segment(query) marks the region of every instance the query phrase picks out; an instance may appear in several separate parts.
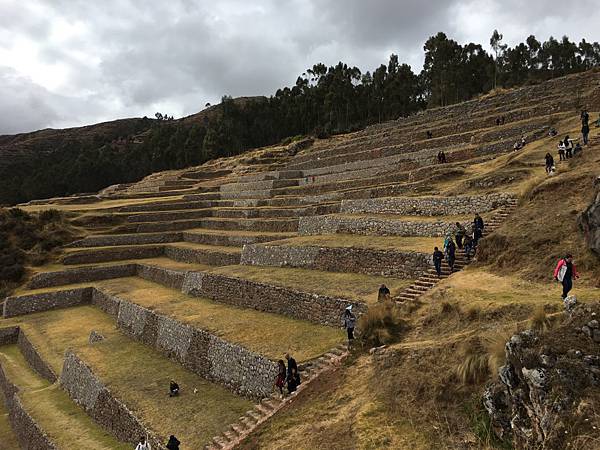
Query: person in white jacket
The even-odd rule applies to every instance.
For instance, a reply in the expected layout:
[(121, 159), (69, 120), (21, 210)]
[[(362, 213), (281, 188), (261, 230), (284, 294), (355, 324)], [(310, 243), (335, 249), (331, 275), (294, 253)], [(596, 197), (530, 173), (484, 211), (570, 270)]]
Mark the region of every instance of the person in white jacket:
[(145, 437), (141, 437), (139, 442), (136, 447), (135, 450), (151, 450), (151, 446), (150, 444)]

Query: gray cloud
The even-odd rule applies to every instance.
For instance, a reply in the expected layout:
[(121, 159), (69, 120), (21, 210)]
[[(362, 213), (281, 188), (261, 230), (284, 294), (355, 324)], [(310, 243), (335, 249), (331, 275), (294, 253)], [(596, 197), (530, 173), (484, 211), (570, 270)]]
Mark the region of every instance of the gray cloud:
[(179, 116), (198, 112), (206, 102), (214, 103), (223, 95), (269, 95), (279, 87), (293, 83), (298, 75), (317, 62), (333, 65), (340, 60), (367, 70), (373, 70), (393, 52), (417, 71), (421, 69), (423, 42), (433, 34), (441, 30), (457, 40), (479, 42), (486, 47), (493, 28), (501, 29), (509, 45), (522, 41), (531, 33), (540, 39), (567, 34), (573, 39), (600, 40), (600, 14), (593, 1), (581, 0), (565, 9), (558, 1), (476, 0), (424, 1), (420, 0), (333, 1), (319, 0), (266, 0), (258, 2), (227, 0), (216, 2), (185, 0), (146, 3), (132, 0), (105, 0), (98, 2), (83, 0), (1, 0), (0, 5), (0, 103), (0, 134), (46, 127), (72, 126), (120, 117), (151, 115), (158, 110)]

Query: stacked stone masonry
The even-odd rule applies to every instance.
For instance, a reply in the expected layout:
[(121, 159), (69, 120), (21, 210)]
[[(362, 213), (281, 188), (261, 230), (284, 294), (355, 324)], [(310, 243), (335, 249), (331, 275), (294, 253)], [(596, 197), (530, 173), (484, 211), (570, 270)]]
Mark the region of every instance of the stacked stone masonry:
[(430, 267), (430, 256), (424, 253), (349, 247), (286, 246), (282, 245), (269, 245), (259, 244), (244, 246), (241, 263), (247, 265), (292, 267), (337, 272), (347, 272), (406, 278), (415, 278)]
[(60, 379), (60, 383), (75, 403), (81, 406), (96, 422), (119, 440), (133, 444), (139, 442), (139, 436), (148, 436), (148, 440), (154, 448), (163, 448), (161, 443), (164, 439), (158, 437), (151, 431), (120, 401), (110, 391), (83, 361), (75, 354), (69, 350), (66, 354)]

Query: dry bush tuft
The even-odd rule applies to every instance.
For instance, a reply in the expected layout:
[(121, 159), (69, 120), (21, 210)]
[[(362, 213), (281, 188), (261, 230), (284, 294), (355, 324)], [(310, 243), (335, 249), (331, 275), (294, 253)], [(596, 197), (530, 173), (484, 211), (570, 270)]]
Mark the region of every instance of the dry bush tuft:
[(397, 341), (406, 329), (406, 323), (403, 319), (400, 309), (391, 302), (386, 302), (370, 307), (368, 311), (360, 317), (357, 326), (360, 331), (360, 337), (364, 345), (371, 347), (387, 344)]
[(530, 328), (541, 333), (549, 331), (553, 326), (553, 322), (552, 318), (548, 316), (545, 310), (543, 305), (538, 305), (533, 312), (531, 317), (529, 323)]
[(493, 376), (498, 373), (499, 368), (505, 363), (505, 344), (513, 333), (497, 333), (482, 339), (476, 338), (466, 342), (459, 348), (460, 362), (455, 369), (455, 373), (459, 380), (464, 384), (478, 383), (486, 380), (489, 376)]

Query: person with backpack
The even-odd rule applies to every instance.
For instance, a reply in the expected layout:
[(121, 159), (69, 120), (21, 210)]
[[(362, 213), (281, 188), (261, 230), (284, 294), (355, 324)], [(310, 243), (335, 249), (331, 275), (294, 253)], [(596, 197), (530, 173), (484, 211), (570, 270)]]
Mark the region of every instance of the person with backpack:
[(554, 160), (551, 154), (549, 153), (547, 153), (545, 157), (545, 169), (547, 174), (549, 174), (552, 172), (552, 168), (554, 165)]
[(466, 234), (464, 238), (463, 245), (465, 256), (470, 259), (473, 249), (473, 239), (472, 235), (468, 234)]
[(480, 229), (482, 233), (484, 233), (483, 232), (485, 225), (483, 220), (479, 213), (476, 213), (474, 218), (473, 223), (475, 227)]
[(450, 269), (451, 274), (454, 270), (455, 256), (456, 247), (452, 239), (450, 238), (446, 247), (446, 260)]
[(343, 316), (343, 327), (347, 330), (348, 342), (348, 346), (351, 347), (354, 341), (354, 331), (356, 320), (356, 316), (352, 312), (352, 305), (348, 305), (344, 311)]
[(462, 249), (463, 245), (462, 241), (463, 241), (464, 236), (466, 235), (466, 230), (464, 226), (458, 222), (456, 222), (455, 225), (455, 236), (456, 244), (459, 249)]
[(438, 278), (441, 277), (442, 271), (441, 273), (441, 268), (443, 257), (444, 259), (444, 254), (437, 248), (439, 247), (434, 247), (434, 251), (432, 256), (434, 265)]
[(561, 283), (563, 287), (563, 291), (561, 296), (563, 300), (567, 297), (573, 285), (573, 278), (578, 279), (579, 275), (573, 262), (573, 258), (572, 254), (568, 254), (563, 258), (561, 258), (558, 262), (554, 271), (554, 276), (555, 280)]
[(391, 300), (391, 294), (389, 288), (384, 284), (382, 284), (379, 289), (378, 292), (378, 303), (383, 303)]

